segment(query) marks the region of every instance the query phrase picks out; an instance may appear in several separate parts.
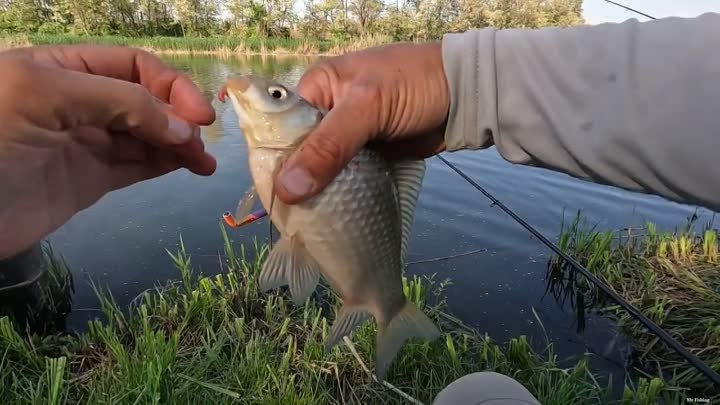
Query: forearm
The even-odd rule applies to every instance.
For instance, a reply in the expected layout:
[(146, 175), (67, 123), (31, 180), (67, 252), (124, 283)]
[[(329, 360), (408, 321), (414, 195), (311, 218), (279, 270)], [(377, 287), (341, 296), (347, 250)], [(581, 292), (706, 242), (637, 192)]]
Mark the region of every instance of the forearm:
[(491, 28), (459, 34), (449, 34), (443, 40), (443, 57), (450, 90), (451, 103), (446, 138), (447, 150), (480, 149), (495, 145), (502, 156), (510, 162), (546, 167), (579, 177), (624, 188), (658, 194), (677, 201), (700, 204), (720, 211), (720, 175), (717, 170), (720, 150), (720, 14), (707, 14), (695, 19), (675, 18), (642, 23), (630, 21), (624, 23), (535, 30), (495, 30)]

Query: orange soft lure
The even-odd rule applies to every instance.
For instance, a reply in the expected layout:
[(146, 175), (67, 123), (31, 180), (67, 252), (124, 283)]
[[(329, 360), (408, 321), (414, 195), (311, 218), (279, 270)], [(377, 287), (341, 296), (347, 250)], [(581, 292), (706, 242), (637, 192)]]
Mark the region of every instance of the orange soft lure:
[(234, 228), (249, 224), (253, 222), (266, 216), (267, 214), (266, 209), (260, 209), (245, 216), (240, 222), (228, 211), (223, 214), (223, 218), (225, 222), (229, 227)]

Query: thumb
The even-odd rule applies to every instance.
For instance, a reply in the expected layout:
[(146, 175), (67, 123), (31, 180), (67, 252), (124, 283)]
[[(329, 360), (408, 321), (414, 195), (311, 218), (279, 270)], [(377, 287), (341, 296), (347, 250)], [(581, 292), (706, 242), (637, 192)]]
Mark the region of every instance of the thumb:
[(358, 103), (343, 101), (335, 106), (324, 118), (313, 132), (301, 143), (296, 151), (285, 161), (277, 175), (274, 184), (275, 193), (280, 200), (287, 204), (295, 204), (306, 200), (322, 191), (343, 169), (373, 135), (375, 131), (372, 120), (367, 119), (373, 115), (358, 107)]

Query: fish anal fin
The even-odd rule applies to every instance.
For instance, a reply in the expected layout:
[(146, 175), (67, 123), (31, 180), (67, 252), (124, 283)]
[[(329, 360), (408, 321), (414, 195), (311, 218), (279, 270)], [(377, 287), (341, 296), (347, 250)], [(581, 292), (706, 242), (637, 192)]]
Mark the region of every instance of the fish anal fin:
[(370, 319), (370, 313), (366, 308), (359, 306), (343, 305), (340, 310), (330, 330), (328, 338), (325, 345), (325, 350), (328, 351), (337, 345), (343, 337), (352, 335), (357, 328)]
[(397, 199), (399, 207), (401, 234), (401, 257), (404, 264), (406, 259), (407, 251), (415, 210), (421, 189), (426, 169), (426, 164), (425, 160), (400, 160), (389, 162), (390, 170), (390, 175), (393, 179), (397, 192)]
[(298, 235), (291, 237), (283, 237), (275, 244), (263, 265), (258, 281), (261, 292), (287, 285), (289, 286), (291, 298), (296, 305), (300, 305), (311, 295), (318, 285), (320, 277), (320, 266), (305, 247)]
[(383, 381), (391, 363), (407, 339), (414, 337), (418, 337), (430, 340), (434, 340), (440, 336), (441, 332), (437, 327), (416, 305), (408, 300), (402, 310), (385, 325), (378, 324), (378, 330), (376, 340), (376, 375), (379, 381)]

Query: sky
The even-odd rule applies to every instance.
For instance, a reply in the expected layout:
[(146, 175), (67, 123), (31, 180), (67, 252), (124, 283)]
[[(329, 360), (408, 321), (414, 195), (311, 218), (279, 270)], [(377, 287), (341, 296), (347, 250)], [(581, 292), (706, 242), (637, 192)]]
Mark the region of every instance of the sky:
[[(654, 17), (659, 18), (672, 16), (683, 17), (693, 17), (708, 12), (720, 12), (720, 0), (612, 0), (616, 2), (637, 10)], [(647, 18), (602, 0), (583, 0), (583, 14), (587, 24), (596, 24), (608, 22), (621, 22), (631, 18), (635, 18), (641, 21), (645, 21), (649, 19)]]

